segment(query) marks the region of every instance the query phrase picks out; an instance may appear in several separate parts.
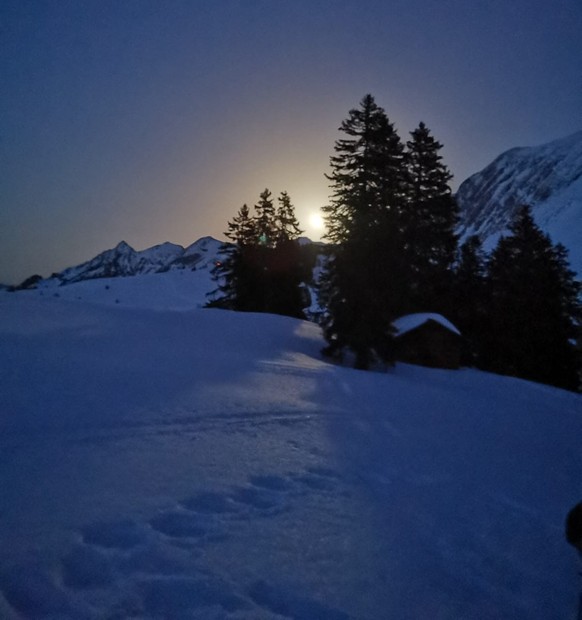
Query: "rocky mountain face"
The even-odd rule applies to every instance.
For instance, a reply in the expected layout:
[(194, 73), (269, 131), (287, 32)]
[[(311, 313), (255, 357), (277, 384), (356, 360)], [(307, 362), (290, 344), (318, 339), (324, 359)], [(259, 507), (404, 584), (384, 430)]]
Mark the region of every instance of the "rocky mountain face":
[(561, 242), (569, 249), (571, 266), (580, 275), (582, 270), (582, 130), (568, 137), (536, 147), (514, 148), (502, 154), (483, 170), (473, 175), (461, 184), (456, 197), (461, 211), (461, 239), (473, 234), (479, 234), (486, 248), (491, 248), (506, 229), (519, 206), (526, 204), (531, 206), (536, 223), (551, 236), (552, 242)]
[(222, 243), (211, 237), (203, 237), (186, 248), (168, 242), (154, 246), (142, 251), (136, 251), (123, 240), (114, 248), (104, 251), (89, 261), (54, 274), (49, 278), (45, 280), (37, 276), (28, 279), (17, 288), (35, 288), (39, 286), (57, 286), (75, 283), (96, 278), (107, 278), (164, 272), (182, 269), (194, 270), (207, 269), (215, 263)]

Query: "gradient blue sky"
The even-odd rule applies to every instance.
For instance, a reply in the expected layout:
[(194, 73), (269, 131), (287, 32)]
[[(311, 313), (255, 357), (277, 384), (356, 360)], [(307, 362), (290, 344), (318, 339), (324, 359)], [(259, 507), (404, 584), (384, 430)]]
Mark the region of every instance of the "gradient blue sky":
[(0, 282), (15, 283), (36, 272), (44, 275), (84, 261), (124, 239), (138, 250), (166, 240), (186, 245), (207, 234), (221, 238), (227, 222), (244, 202), (254, 204), (263, 188), (289, 192), (308, 236), (319, 235), (308, 227), (308, 215), (327, 201), (328, 184), (324, 177), (340, 123), (368, 91), (383, 106), (404, 140), (422, 119), (444, 145), (442, 156), (455, 176), (455, 186), (508, 148), (542, 143), (582, 129), (582, 1), (574, 0), (55, 0), (0, 0)]

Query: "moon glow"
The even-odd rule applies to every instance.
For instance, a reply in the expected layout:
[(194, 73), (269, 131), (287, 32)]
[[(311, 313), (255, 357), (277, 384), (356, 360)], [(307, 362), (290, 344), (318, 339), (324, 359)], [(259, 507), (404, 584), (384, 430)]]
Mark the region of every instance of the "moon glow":
[(324, 221), (322, 217), (319, 213), (311, 213), (309, 217), (309, 223), (312, 228), (318, 230), (323, 230), (324, 226)]

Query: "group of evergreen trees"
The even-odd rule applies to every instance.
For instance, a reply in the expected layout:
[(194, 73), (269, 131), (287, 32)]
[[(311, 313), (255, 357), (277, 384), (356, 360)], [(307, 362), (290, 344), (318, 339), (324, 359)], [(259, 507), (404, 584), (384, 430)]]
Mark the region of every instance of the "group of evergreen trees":
[(261, 193), (252, 216), (247, 205), (243, 205), (236, 215), (228, 224), (226, 235), (232, 243), (224, 244), (221, 251), (221, 259), (214, 267), (213, 276), (218, 285), (217, 289), (211, 293), (208, 306), (243, 311), (275, 313), (302, 318), (305, 304), (303, 282), (308, 279), (298, 239), (301, 232), (290, 197), (286, 192), (282, 192), (275, 207), (271, 192), (267, 188)]
[[(572, 389), (579, 389), (581, 361), (576, 343), (582, 318), (580, 299), (581, 287), (568, 265), (565, 247), (554, 244), (535, 224), (528, 207), (522, 208), (510, 229), (510, 235), (502, 237), (490, 257), (486, 256), (477, 237), (471, 237), (459, 248), (455, 232), (459, 212), (449, 184), (452, 177), (438, 152), (442, 147), (422, 122), (404, 145), (383, 109), (368, 94), (340, 125), (343, 137), (336, 141), (330, 176), (332, 195), (324, 211), (327, 228), (328, 254), (318, 285), (327, 355), (341, 357), (346, 349), (353, 354), (356, 367), (364, 369), (376, 362), (392, 363), (396, 359), (392, 323), (400, 315), (415, 312), (440, 312), (454, 321), (463, 333), (465, 364)], [(228, 224), (227, 236), (232, 243), (223, 245), (223, 255), (213, 274), (218, 286), (209, 305), (238, 310), (276, 313), (300, 317), (306, 304), (301, 283), (310, 280), (312, 266), (304, 260), (298, 240), (300, 230), (289, 196), (283, 191), (275, 208), (269, 189), (263, 192), (252, 216), (246, 204)]]
[(452, 316), (464, 335), (465, 351), (465, 362), (486, 370), (524, 378), (573, 390), (580, 389), (581, 358), (578, 343), (582, 314), (580, 299), (582, 287), (569, 267), (566, 249), (560, 244), (553, 245), (548, 236), (535, 224), (529, 207), (522, 206), (509, 229), (510, 234), (501, 238), (489, 257), (485, 256), (478, 237), (471, 237), (460, 247), (460, 257), (456, 272), (456, 303)]
[(333, 192), (330, 203), (324, 209), (328, 229), (327, 238), (335, 247), (320, 281), (321, 301), (327, 310), (323, 319), (324, 334), (328, 343), (326, 353), (337, 356), (347, 349), (354, 353), (356, 368), (367, 368), (376, 361), (392, 362), (395, 356), (391, 326), (393, 320), (403, 314), (422, 311), (446, 311), (452, 284), (452, 272), (457, 241), (454, 230), (457, 223), (457, 209), (449, 184), (451, 177), (439, 154), (441, 146), (422, 122), (411, 134), (411, 140), (404, 145), (383, 109), (377, 105), (371, 95), (366, 95), (358, 109), (351, 110), (339, 129), (347, 136), (336, 141), (329, 178)]

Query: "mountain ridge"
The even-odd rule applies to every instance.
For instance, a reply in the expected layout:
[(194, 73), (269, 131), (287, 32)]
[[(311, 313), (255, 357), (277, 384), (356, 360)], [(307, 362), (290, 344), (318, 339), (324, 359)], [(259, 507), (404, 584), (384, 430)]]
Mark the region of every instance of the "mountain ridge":
[[(78, 265), (69, 267), (46, 278), (34, 274), (16, 286), (0, 286), (1, 290), (25, 290), (39, 288), (51, 288), (78, 283), (89, 280), (116, 278), (183, 270), (191, 271), (208, 270), (219, 260), (220, 248), (230, 243), (220, 241), (211, 236), (204, 236), (185, 247), (169, 242), (165, 242), (137, 251), (123, 239), (117, 245)], [(315, 242), (306, 237), (300, 237), (298, 240), (301, 246), (310, 245), (315, 247), (324, 246), (322, 242)]]
[(582, 251), (579, 247), (582, 236), (582, 130), (570, 135), (538, 146), (513, 148), (501, 154), (481, 171), (471, 176), (461, 184), (456, 196), (460, 209), (461, 222), (459, 230), (462, 241), (474, 233), (480, 237), (486, 249), (491, 249), (501, 234), (505, 232), (520, 205), (530, 205), (537, 224), (550, 235), (553, 242), (560, 242), (569, 250), (571, 266), (577, 273), (582, 273)]
[(92, 259), (53, 274), (48, 278), (33, 276), (14, 289), (37, 288), (40, 284), (44, 287), (61, 286), (94, 279), (124, 277), (186, 269), (190, 270), (207, 269), (216, 261), (219, 250), (224, 243), (210, 236), (204, 236), (186, 247), (169, 242), (165, 242), (137, 251), (124, 240), (120, 241), (116, 246), (100, 253)]

